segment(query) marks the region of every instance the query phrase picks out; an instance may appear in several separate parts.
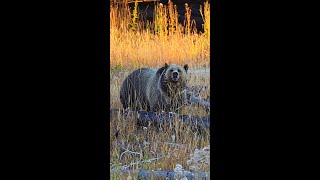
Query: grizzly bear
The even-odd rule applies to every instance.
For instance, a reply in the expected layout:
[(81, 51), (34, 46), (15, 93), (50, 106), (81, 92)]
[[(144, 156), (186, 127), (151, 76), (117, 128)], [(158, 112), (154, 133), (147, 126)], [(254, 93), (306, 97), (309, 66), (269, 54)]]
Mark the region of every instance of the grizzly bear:
[(124, 110), (125, 109), (129, 108), (133, 110), (141, 110), (161, 112), (163, 111), (168, 112), (176, 112), (182, 107), (186, 100), (187, 74), (188, 68), (187, 64), (183, 67), (173, 64), (168, 65), (166, 62), (165, 66), (160, 68), (156, 70), (148, 68), (143, 68), (136, 70), (130, 74), (126, 78), (123, 83), (120, 90), (120, 100), (123, 105)]

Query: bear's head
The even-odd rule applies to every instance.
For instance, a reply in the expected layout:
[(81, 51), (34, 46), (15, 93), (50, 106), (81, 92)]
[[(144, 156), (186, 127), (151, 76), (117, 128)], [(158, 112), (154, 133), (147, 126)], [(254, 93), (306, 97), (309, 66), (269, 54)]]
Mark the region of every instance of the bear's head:
[(166, 90), (181, 90), (186, 88), (187, 82), (187, 76), (188, 66), (187, 64), (183, 67), (173, 64), (167, 65), (169, 64), (165, 63), (165, 66), (159, 69), (157, 72), (158, 75), (161, 76), (160, 78), (162, 89)]

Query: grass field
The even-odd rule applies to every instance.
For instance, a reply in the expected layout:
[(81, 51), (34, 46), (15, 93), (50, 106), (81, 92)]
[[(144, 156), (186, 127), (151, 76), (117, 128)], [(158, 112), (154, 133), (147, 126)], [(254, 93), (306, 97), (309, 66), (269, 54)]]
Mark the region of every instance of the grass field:
[(210, 66), (210, 6), (206, 2), (202, 7), (203, 19), (205, 23), (203, 24), (204, 32), (200, 34), (196, 33), (193, 24), (195, 23), (191, 18), (191, 11), (187, 9), (185, 24), (178, 24), (178, 14), (176, 8), (176, 6), (169, 2), (167, 6), (160, 4), (156, 5), (154, 19), (152, 22), (148, 22), (140, 21), (138, 12), (134, 9), (130, 10), (128, 5), (111, 5), (110, 12), (110, 58), (111, 66), (130, 67), (136, 68), (143, 66), (161, 66), (165, 62), (169, 63), (182, 64), (188, 63), (192, 66)]
[[(173, 3), (166, 6), (158, 4), (155, 13), (158, 16), (147, 26), (139, 21), (139, 16), (135, 10), (130, 11), (128, 6), (119, 7), (111, 4), (110, 15), (110, 33), (111, 62), (110, 77), (110, 102), (111, 108), (117, 109), (122, 108), (119, 97), (120, 88), (124, 79), (132, 70), (141, 67), (159, 68), (166, 62), (180, 65), (189, 64), (190, 70), (209, 68), (210, 62), (210, 25), (208, 20), (210, 16), (210, 9), (208, 4), (204, 4), (204, 19), (206, 28), (204, 33), (198, 34), (188, 27), (188, 23), (183, 24), (177, 24), (177, 16)], [(125, 118), (120, 116), (111, 118), (110, 127), (110, 169), (132, 164), (128, 169), (135, 170), (173, 170), (177, 164), (180, 164), (187, 170), (191, 169), (191, 164), (187, 163), (196, 149), (200, 149), (210, 144), (210, 134), (209, 130), (198, 131), (191, 127), (177, 122), (173, 122), (162, 127), (147, 126), (143, 127), (138, 127), (135, 119)], [(208, 96), (210, 91), (210, 75), (188, 74), (189, 85), (201, 85), (206, 86), (209, 88), (201, 94), (204, 97)], [(203, 108), (192, 106), (187, 106), (182, 111), (183, 114), (207, 116), (207, 112)], [(111, 179), (125, 179), (129, 176), (136, 180), (136, 174), (111, 173)], [(199, 166), (199, 171), (210, 171), (210, 166), (204, 164)], [(153, 161), (146, 161), (154, 158), (160, 158)], [(134, 164), (142, 161), (146, 162), (139, 164)]]

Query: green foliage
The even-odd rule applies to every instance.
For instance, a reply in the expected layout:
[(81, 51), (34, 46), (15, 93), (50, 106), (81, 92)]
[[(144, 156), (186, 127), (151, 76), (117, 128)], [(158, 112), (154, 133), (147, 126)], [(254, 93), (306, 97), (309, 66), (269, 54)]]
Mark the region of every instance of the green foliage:
[(139, 18), (138, 11), (138, 3), (136, 0), (134, 7), (131, 19), (132, 21), (130, 25), (131, 29), (131, 30), (136, 31), (138, 30), (138, 16)]

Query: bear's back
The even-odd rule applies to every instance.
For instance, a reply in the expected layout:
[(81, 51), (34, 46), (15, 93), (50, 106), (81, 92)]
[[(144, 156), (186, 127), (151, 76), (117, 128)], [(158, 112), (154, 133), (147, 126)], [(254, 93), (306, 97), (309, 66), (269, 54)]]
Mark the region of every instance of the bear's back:
[(152, 78), (155, 74), (156, 72), (157, 71), (149, 68), (142, 68), (137, 70), (136, 70), (131, 73), (127, 77), (124, 81), (120, 91), (120, 99), (125, 108), (130, 107), (137, 110), (144, 109), (149, 109), (148, 106), (146, 95), (147, 84), (150, 78)]

